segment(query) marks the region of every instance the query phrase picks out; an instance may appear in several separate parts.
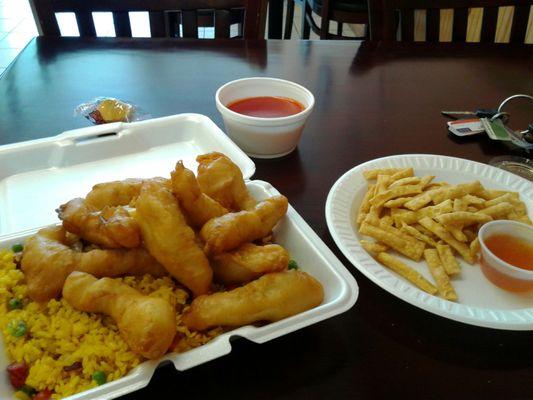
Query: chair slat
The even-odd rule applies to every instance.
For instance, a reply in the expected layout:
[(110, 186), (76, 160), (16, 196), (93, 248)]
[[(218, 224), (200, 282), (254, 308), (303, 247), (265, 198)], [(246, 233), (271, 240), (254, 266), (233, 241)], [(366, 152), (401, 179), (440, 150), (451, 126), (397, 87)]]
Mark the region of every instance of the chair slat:
[(132, 35), (130, 21), (129, 17), (129, 13), (125, 11), (118, 11), (113, 13), (113, 20), (115, 29), (115, 33), (117, 37), (131, 37)]
[(198, 38), (198, 26), (197, 15), (196, 10), (181, 10), (181, 17), (183, 29), (183, 38)]
[(439, 42), (440, 24), (440, 9), (426, 9), (426, 42)]
[(401, 40), (404, 41), (410, 42), (414, 41), (414, 9), (403, 9), (400, 14), (401, 34)]
[(164, 37), (167, 35), (165, 23), (165, 12), (149, 12), (149, 16), (150, 26), (151, 37)]
[(466, 40), (467, 29), (468, 19), (468, 8), (455, 8), (454, 11), (453, 21), (452, 36), (452, 42), (465, 42)]
[(36, 24), (38, 28), (40, 34), (47, 36), (60, 36), (60, 32), (55, 13), (51, 0), (33, 0), (30, 4), (36, 18)]
[(215, 38), (230, 38), (230, 26), (231, 18), (229, 10), (215, 10)]
[(75, 14), (80, 35), (80, 36), (85, 37), (95, 37), (96, 33), (92, 13), (87, 11), (75, 11)]
[(493, 43), (495, 40), (495, 36), (497, 24), (498, 14), (498, 7), (487, 7), (483, 9), (482, 25), (481, 29), (480, 42), (487, 43)]
[(511, 43), (524, 43), (526, 34), (530, 11), (531, 5), (522, 5), (520, 6), (515, 6), (511, 31), (510, 40)]
[(167, 32), (168, 37), (181, 37), (180, 30), (181, 17), (181, 13), (177, 11), (166, 12)]

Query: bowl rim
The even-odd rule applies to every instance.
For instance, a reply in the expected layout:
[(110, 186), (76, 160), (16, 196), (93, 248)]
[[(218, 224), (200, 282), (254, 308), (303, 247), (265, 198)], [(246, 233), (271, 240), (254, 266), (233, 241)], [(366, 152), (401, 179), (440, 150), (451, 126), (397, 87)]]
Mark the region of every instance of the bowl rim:
[[(501, 268), (500, 272), (505, 273), (503, 270), (508, 269), (508, 272), (513, 272), (516, 274), (525, 275), (523, 279), (515, 276), (511, 277), (515, 279), (533, 280), (533, 270), (528, 270), (521, 268), (515, 266), (503, 260), (492, 252), (486, 245), (484, 241), (485, 233), (489, 226), (498, 225), (513, 225), (522, 227), (528, 230), (533, 231), (533, 226), (518, 221), (508, 220), (494, 220), (484, 224), (480, 229), (478, 233), (479, 242), (482, 250), (482, 253), (485, 252), (489, 254), (499, 263), (499, 267)], [(487, 262), (491, 268), (497, 268), (487, 261)]]
[[(289, 124), (307, 117), (314, 107), (315, 103), (315, 98), (312, 92), (305, 87), (297, 83), (284, 79), (269, 77), (248, 77), (234, 80), (226, 83), (218, 88), (215, 95), (216, 106), (222, 114), (225, 113), (233, 118), (252, 125), (254, 123), (270, 123), (278, 125), (280, 122)], [(310, 99), (309, 104), (301, 111), (299, 113), (283, 117), (267, 118), (250, 116), (233, 111), (220, 101), (220, 93), (228, 87), (237, 83), (248, 81), (252, 81), (253, 80), (272, 81), (292, 86), (304, 92)]]

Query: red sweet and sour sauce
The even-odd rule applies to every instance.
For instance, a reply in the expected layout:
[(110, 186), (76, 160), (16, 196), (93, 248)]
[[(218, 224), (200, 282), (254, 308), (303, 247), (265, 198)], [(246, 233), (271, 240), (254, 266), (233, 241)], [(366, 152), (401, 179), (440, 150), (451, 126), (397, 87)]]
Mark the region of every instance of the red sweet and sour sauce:
[(495, 255), (502, 260), (516, 267), (527, 270), (533, 270), (533, 244), (523, 239), (518, 238), (514, 236), (505, 234), (495, 234), (485, 238), (485, 243), (488, 249)]
[(285, 117), (299, 113), (304, 110), (304, 106), (296, 100), (290, 98), (280, 97), (262, 96), (260, 97), (253, 97), (241, 99), (232, 102), (227, 105), (227, 108), (237, 113), (249, 116), (264, 118), (272, 118)]
[[(524, 240), (511, 235), (503, 234), (495, 234), (488, 237), (484, 240), (486, 246), (493, 254), (502, 260), (518, 268), (530, 271), (533, 271), (533, 243)], [(515, 292), (523, 292), (533, 290), (533, 282), (529, 280), (525, 280), (514, 278), (500, 272), (491, 266), (482, 258), (481, 263), (482, 269), (487, 278), (496, 285), (504, 289)]]

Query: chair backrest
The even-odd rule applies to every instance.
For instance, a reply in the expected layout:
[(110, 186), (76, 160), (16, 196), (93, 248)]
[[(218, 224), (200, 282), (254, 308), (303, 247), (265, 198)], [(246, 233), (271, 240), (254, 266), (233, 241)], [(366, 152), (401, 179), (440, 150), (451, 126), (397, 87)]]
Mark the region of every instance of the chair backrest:
[[(210, 21), (214, 27), (215, 38), (230, 38), (230, 25), (235, 21), (235, 16), (240, 16), (244, 29), (240, 36), (249, 39), (259, 39), (264, 37), (266, 13), (266, 0), (30, 0), (40, 35), (47, 36), (61, 36), (60, 31), (56, 17), (56, 13), (70, 12), (75, 14), (79, 32), (81, 37), (96, 37), (96, 32), (92, 12), (112, 12), (116, 37), (132, 37), (129, 13), (135, 11), (144, 11), (149, 13), (151, 37), (171, 37), (198, 38), (198, 26), (203, 26)], [(180, 24), (183, 29), (180, 35)]]
[(426, 41), (433, 42), (439, 42), (441, 10), (453, 9), (452, 42), (465, 42), (467, 38), (467, 32), (470, 9), (483, 8), (481, 24), (480, 42), (494, 42), (498, 21), (499, 7), (514, 6), (510, 36), (510, 43), (524, 43), (525, 41), (530, 11), (533, 0), (379, 0), (375, 1), (369, 0), (371, 33), (371, 40), (396, 41), (414, 41), (415, 23), (415, 10), (425, 10), (426, 15), (425, 22), (425, 33)]

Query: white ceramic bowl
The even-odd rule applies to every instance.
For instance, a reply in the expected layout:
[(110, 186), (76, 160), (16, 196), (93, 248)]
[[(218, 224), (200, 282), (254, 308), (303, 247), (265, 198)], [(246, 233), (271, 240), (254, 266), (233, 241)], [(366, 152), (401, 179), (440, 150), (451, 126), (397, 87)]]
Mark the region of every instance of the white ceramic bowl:
[[(238, 146), (250, 156), (258, 158), (273, 158), (285, 155), (293, 151), (298, 145), (306, 120), (313, 108), (315, 100), (313, 94), (302, 86), (292, 82), (275, 78), (254, 77), (241, 79), (229, 82), (218, 89), (215, 96), (216, 100), (216, 105), (223, 118), (227, 133)], [(302, 111), (291, 116), (275, 118), (264, 118), (248, 116), (234, 112), (226, 107), (229, 103), (240, 99), (259, 96), (285, 97), (293, 99), (301, 103), (305, 107)]]
[(533, 243), (533, 227), (529, 225), (515, 221), (505, 220), (496, 220), (485, 224), (480, 229), (478, 234), (481, 250), (481, 263), (482, 271), (489, 280), (496, 285), (504, 289), (512, 291), (526, 291), (533, 290), (533, 271), (516, 267), (506, 262), (495, 255), (485, 244), (485, 240), (492, 235), (497, 234), (507, 234)]

